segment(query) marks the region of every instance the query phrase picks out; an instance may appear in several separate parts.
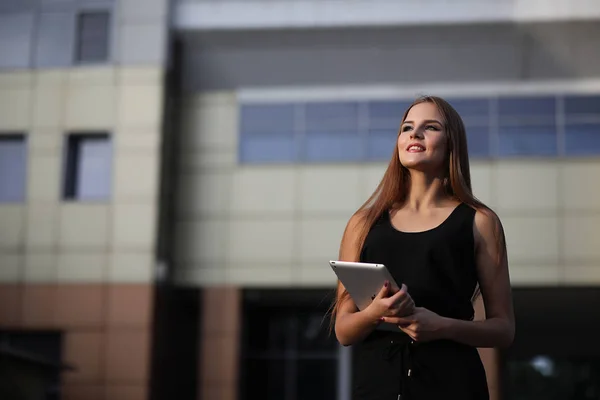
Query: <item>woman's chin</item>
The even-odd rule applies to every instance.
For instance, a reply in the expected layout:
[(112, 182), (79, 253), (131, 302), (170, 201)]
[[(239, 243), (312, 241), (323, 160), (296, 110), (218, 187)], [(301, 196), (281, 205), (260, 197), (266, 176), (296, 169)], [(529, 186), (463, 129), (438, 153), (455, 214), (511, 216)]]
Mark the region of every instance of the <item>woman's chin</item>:
[(410, 170), (423, 170), (428, 169), (431, 165), (431, 163), (427, 161), (429, 160), (411, 158), (407, 159), (401, 160), (401, 164), (406, 168)]
[(439, 165), (431, 160), (402, 160), (401, 163), (404, 167), (410, 171), (421, 172), (431, 173), (435, 173), (439, 169)]

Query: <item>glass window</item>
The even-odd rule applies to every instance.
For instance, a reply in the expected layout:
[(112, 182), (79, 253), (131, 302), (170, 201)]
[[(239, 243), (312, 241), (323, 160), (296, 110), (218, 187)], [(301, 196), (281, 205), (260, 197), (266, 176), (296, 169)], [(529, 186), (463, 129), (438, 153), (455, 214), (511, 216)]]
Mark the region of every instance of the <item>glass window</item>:
[(0, 70), (4, 69), (8, 70), (26, 68), (30, 68), (31, 64), (31, 55), (32, 39), (35, 22), (35, 13), (8, 13), (0, 12)]
[(374, 129), (393, 130), (397, 133), (399, 129), (404, 113), (412, 103), (408, 101), (372, 101), (367, 104), (369, 119), (369, 128)]
[(240, 162), (249, 164), (256, 163), (293, 163), (298, 161), (298, 153), (297, 138), (290, 136), (266, 135), (255, 135), (242, 137), (240, 141)]
[(242, 342), (241, 383), (240, 397), (246, 400), (262, 398), (288, 400), (306, 399), (327, 400), (336, 398), (338, 383), (338, 344), (333, 335), (329, 335), (327, 321), (324, 317), (330, 299), (325, 291), (296, 290), (284, 295), (282, 290), (247, 291), (244, 300), (244, 314)]
[(350, 131), (357, 130), (359, 125), (358, 116), (358, 102), (315, 102), (306, 104), (306, 128), (307, 132), (321, 132)]
[(543, 116), (553, 118), (555, 117), (556, 109), (556, 99), (552, 96), (547, 96), (543, 97), (501, 97), (498, 101), (498, 108), (499, 116), (501, 120), (505, 117), (520, 117)]
[(600, 116), (600, 95), (579, 95), (577, 96), (566, 96), (564, 100), (564, 107), (567, 117), (574, 115), (595, 115)]
[(510, 360), (507, 366), (508, 377), (506, 384), (506, 390), (509, 398), (517, 400), (552, 400), (573, 399), (590, 400), (600, 398), (600, 363), (597, 358), (569, 357), (558, 357), (542, 355), (538, 355), (526, 359)]
[(551, 96), (537, 97), (522, 97), (502, 97), (498, 99), (499, 137), (498, 155), (502, 157), (519, 156), (529, 157), (548, 156), (558, 156), (556, 120), (556, 98)]
[(490, 98), (461, 98), (459, 99), (448, 99), (448, 101), (459, 114), (465, 126), (489, 127), (490, 121)]
[(487, 98), (462, 98), (458, 99), (449, 99), (447, 100), (452, 106), (461, 116), (463, 119), (477, 117), (483, 119), (488, 119), (490, 112), (490, 100)]
[(111, 197), (112, 175), (112, 150), (109, 134), (72, 134), (67, 137), (67, 143), (64, 173), (64, 185), (63, 198), (70, 200), (105, 200)]
[[(39, 331), (14, 331), (6, 330), (0, 332), (0, 345), (4, 351), (12, 352), (44, 362), (55, 364), (58, 368), (47, 368), (48, 373), (45, 377), (45, 381), (40, 383), (44, 385), (42, 397), (39, 400), (57, 400), (61, 398), (61, 371), (58, 367), (62, 364), (63, 342), (62, 336), (59, 332)], [(11, 381), (11, 372), (19, 374), (18, 364), (9, 364), (10, 357), (0, 357), (0, 368), (2, 368), (4, 373), (0, 379), (0, 397), (4, 399), (23, 399), (31, 397), (31, 391), (24, 385), (6, 385), (6, 380)]]
[(568, 123), (565, 127), (565, 153), (567, 156), (586, 155), (600, 155), (600, 123), (579, 124), (573, 123)]
[(29, 12), (35, 10), (36, 1), (35, 3), (34, 0), (2, 0), (0, 3), (0, 14), (20, 13), (24, 13)]
[(288, 104), (261, 104), (259, 105), (246, 105), (242, 106), (240, 119), (241, 131), (243, 136), (254, 133), (262, 134), (267, 133), (276, 133), (285, 136), (291, 136), (294, 132), (294, 105)]
[(68, 67), (72, 65), (73, 59), (74, 22), (72, 13), (65, 11), (63, 12), (43, 12), (39, 14), (36, 30), (35, 57), (35, 66), (44, 68), (61, 67)]
[(398, 134), (396, 130), (389, 129), (387, 130), (379, 129), (377, 130), (371, 130), (368, 135), (367, 152), (367, 160), (372, 161), (386, 161), (391, 158), (397, 142)]
[(25, 200), (26, 187), (27, 153), (25, 135), (2, 135), (0, 138), (0, 202), (21, 202)]
[[(362, 103), (357, 101), (333, 102), (320, 101), (301, 104), (264, 104), (243, 106), (241, 110), (240, 143), (239, 158), (242, 163), (315, 163), (358, 162), (368, 161), (385, 162), (390, 159), (396, 142), (400, 122), (404, 112), (412, 102), (405, 100), (375, 100)], [(461, 116), (465, 124), (470, 157), (476, 158), (499, 157), (550, 157), (562, 155), (600, 155), (598, 129), (600, 125), (600, 95), (565, 95), (563, 103), (559, 103), (555, 95), (531, 96), (503, 96), (497, 97), (497, 103), (486, 97), (460, 98), (449, 98), (449, 102)], [(565, 132), (564, 149), (558, 146), (558, 131)], [(563, 125), (558, 126), (557, 121), (565, 121)]]
[(360, 161), (364, 159), (363, 155), (364, 151), (363, 140), (360, 136), (358, 130), (343, 132), (336, 131), (307, 133), (305, 138), (304, 159), (309, 162), (329, 162)]
[(300, 359), (297, 365), (297, 392), (296, 399), (321, 399), (323, 400), (336, 399), (337, 393), (337, 361), (334, 359)]
[(298, 137), (295, 133), (295, 106), (287, 104), (261, 104), (257, 105), (246, 105), (241, 108), (240, 125), (241, 132), (240, 137), (240, 163), (293, 163), (298, 161)]
[(498, 151), (500, 156), (558, 156), (557, 145), (557, 130), (555, 125), (539, 126), (533, 126), (506, 126), (500, 127), (499, 134), (499, 147)]
[(369, 101), (368, 106), (369, 117), (371, 120), (386, 119), (395, 119), (398, 121), (398, 125), (402, 118), (404, 113), (412, 103), (411, 101), (401, 101), (382, 100), (378, 101)]
[(295, 328), (293, 333), (296, 337), (294, 341), (299, 352), (306, 352), (307, 354), (322, 351), (326, 354), (335, 355), (332, 351), (335, 350), (335, 344), (332, 340), (327, 329), (325, 329), (323, 314), (312, 310), (299, 310), (296, 316)]
[(490, 134), (488, 126), (479, 126), (466, 126), (466, 131), (469, 155), (469, 157), (479, 158), (480, 157), (490, 157)]
[[(589, 313), (581, 312), (583, 303), (588, 310), (596, 310), (600, 308), (600, 287), (560, 287), (544, 288), (532, 286), (518, 287), (513, 292), (515, 315), (515, 323), (520, 329), (511, 347), (503, 352), (502, 358), (505, 363), (503, 367), (503, 398), (519, 400), (585, 400), (600, 399), (600, 348), (597, 341), (600, 336), (600, 320), (588, 317)], [(561, 323), (568, 325), (573, 332), (578, 332), (577, 340), (563, 340), (565, 331), (554, 329), (556, 323), (554, 313), (547, 311), (559, 309), (562, 315)]]
[[(285, 399), (286, 387), (286, 360), (281, 358), (275, 359), (270, 359), (266, 358), (252, 358), (244, 360), (244, 387), (243, 391), (239, 396), (246, 400), (261, 399)], [(252, 394), (256, 395), (253, 398)]]
[(359, 106), (357, 102), (315, 102), (306, 105), (306, 129), (302, 157), (305, 162), (329, 162), (362, 161), (364, 152), (363, 141), (358, 131), (359, 125), (358, 110)]
[(87, 12), (83, 12), (78, 15), (77, 30), (76, 62), (83, 63), (95, 63), (108, 61), (109, 55), (110, 29), (110, 15), (108, 11), (91, 11)]

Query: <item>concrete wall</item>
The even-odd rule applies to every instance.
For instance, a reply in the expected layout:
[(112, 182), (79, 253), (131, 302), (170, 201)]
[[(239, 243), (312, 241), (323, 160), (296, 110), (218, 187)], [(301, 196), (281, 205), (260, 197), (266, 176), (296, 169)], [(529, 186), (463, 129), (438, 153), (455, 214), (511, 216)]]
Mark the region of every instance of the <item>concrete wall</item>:
[[(4, 228), (1, 240), (5, 262), (0, 274), (2, 280), (9, 282), (33, 282), (54, 283), (77, 282), (114, 282), (149, 283), (153, 276), (153, 255), (155, 240), (160, 136), (161, 70), (155, 67), (101, 68), (3, 73), (0, 79), (0, 101), (8, 107), (1, 107), (0, 132), (24, 132), (27, 138), (27, 186), (25, 203), (0, 204), (0, 220)], [(89, 132), (104, 131), (112, 134), (113, 148), (112, 193), (110, 201), (63, 201), (61, 193), (65, 134), (72, 132)]]
[(503, 21), (519, 22), (566, 20), (584, 20), (597, 19), (600, 14), (600, 8), (597, 3), (584, 0), (548, 0), (537, 2), (526, 0), (497, 0), (479, 1), (459, 0), (451, 2), (440, 0), (433, 0), (417, 3), (411, 0), (381, 1), (373, 0), (283, 0), (245, 0), (177, 0), (174, 22), (179, 29), (244, 29), (294, 27), (311, 28), (320, 27), (355, 26), (415, 25), (460, 24)]
[(435, 85), (439, 87), (451, 83), (529, 82), (534, 81), (571, 80), (600, 76), (600, 57), (597, 52), (600, 29), (598, 24), (590, 22), (575, 23), (511, 24), (474, 24), (462, 26), (424, 26), (351, 29), (269, 30), (186, 33), (181, 36), (184, 45), (182, 90), (188, 93), (255, 87), (263, 88), (278, 87), (346, 85)]

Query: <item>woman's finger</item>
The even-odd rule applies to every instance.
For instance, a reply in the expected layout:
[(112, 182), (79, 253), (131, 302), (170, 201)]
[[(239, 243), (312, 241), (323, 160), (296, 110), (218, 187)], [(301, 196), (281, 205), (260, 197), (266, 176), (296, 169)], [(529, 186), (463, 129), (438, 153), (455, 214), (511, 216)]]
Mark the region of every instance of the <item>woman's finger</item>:
[(394, 317), (388, 316), (382, 318), (383, 322), (391, 323), (395, 325), (405, 325), (407, 326), (413, 324), (414, 322), (413, 320), (407, 317)]

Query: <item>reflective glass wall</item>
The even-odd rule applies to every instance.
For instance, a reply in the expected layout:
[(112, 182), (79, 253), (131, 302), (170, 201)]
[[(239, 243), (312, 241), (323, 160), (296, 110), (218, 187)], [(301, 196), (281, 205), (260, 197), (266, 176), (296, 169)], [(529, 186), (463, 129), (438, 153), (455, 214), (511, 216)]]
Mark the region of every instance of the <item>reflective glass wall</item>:
[[(387, 161), (391, 156), (403, 111), (410, 105), (410, 100), (374, 100), (372, 101), (315, 102), (246, 104), (241, 107), (239, 162), (245, 164), (290, 163), (318, 163)], [(470, 157), (475, 158), (546, 157), (572, 157), (600, 155), (600, 95), (578, 95), (510, 96), (448, 99), (461, 115), (466, 125)]]

